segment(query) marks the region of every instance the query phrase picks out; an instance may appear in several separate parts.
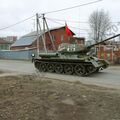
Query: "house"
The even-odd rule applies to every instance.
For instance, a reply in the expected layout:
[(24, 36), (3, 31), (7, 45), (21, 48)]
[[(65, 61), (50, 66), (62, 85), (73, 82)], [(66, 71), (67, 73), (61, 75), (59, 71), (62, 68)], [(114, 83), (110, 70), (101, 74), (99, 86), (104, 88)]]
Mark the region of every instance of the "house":
[(35, 33), (31, 33), (29, 34), (28, 34), (24, 36), (17, 40), (15, 41), (17, 42), (15, 42), (11, 45), (10, 50), (18, 50), (32, 48), (36, 48), (36, 37), (37, 39), (36, 35), (32, 35)]
[(0, 38), (0, 50), (9, 50), (12, 43), (9, 41), (7, 41), (2, 38)]
[(120, 63), (120, 42), (119, 41), (117, 42), (113, 42), (110, 44), (102, 45), (98, 45), (96, 46), (96, 50), (98, 58), (106, 59), (107, 60), (111, 63)]
[[(13, 50), (27, 49), (32, 48), (37, 48), (37, 41), (38, 43), (37, 38), (37, 32), (35, 31), (33, 32), (32, 32), (28, 34), (23, 36), (13, 44), (12, 45), (10, 49)], [(50, 29), (51, 36), (53, 40), (56, 50), (57, 49), (60, 43), (61, 44), (63, 42), (67, 43), (68, 41), (69, 36), (66, 34), (65, 30), (65, 26), (61, 26), (63, 27), (58, 27)], [(43, 44), (42, 37), (43, 33), (45, 37), (45, 42), (47, 50), (52, 50), (53, 48), (52, 43), (50, 39), (48, 31), (47, 30), (44, 34), (43, 32), (39, 34), (40, 38), (39, 36), (39, 49), (42, 50), (44, 49)], [(70, 30), (72, 34), (72, 36), (75, 35), (75, 34)]]
[(74, 37), (76, 43), (80, 44), (81, 45), (85, 45), (85, 38), (83, 37)]

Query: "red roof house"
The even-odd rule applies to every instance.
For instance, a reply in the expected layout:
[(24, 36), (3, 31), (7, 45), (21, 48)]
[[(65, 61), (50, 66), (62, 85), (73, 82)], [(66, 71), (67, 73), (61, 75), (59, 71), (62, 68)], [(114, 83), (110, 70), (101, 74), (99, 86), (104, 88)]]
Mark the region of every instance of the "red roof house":
[[(13, 44), (12, 43), (11, 50), (25, 49), (32, 48), (37, 48), (37, 32), (35, 31), (36, 32), (32, 32), (22, 37)], [(55, 47), (57, 49), (60, 43), (61, 44), (63, 42), (67, 43), (68, 41), (69, 36), (67, 35), (65, 29), (66, 29), (65, 26), (61, 26), (63, 27), (58, 27), (50, 29), (51, 36), (52, 36)], [(52, 43), (49, 36), (48, 31), (47, 31), (44, 33), (43, 32), (39, 34), (40, 38), (39, 36), (39, 49), (42, 50), (44, 49), (43, 44), (42, 37), (40, 37), (44, 34), (45, 34), (45, 39), (46, 47), (48, 50), (52, 50), (53, 48)], [(76, 35), (70, 30), (71, 32), (71, 36)]]

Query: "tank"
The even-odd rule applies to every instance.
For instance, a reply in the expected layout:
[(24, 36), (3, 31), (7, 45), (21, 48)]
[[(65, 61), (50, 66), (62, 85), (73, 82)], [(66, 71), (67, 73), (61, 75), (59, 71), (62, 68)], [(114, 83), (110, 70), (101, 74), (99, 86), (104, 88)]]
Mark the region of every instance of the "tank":
[(41, 72), (59, 73), (60, 74), (75, 75), (73, 74), (80, 76), (87, 76), (100, 71), (107, 68), (109, 65), (108, 61), (107, 61), (103, 59), (99, 59), (94, 55), (96, 54), (91, 54), (91, 48), (92, 48), (96, 45), (100, 44), (104, 42), (114, 38), (120, 36), (120, 34), (113, 36), (95, 44), (85, 47), (84, 46), (73, 43), (62, 43), (58, 48), (57, 52), (51, 53), (41, 53), (39, 54), (39, 58), (36, 58), (34, 61), (35, 68), (36, 68)]

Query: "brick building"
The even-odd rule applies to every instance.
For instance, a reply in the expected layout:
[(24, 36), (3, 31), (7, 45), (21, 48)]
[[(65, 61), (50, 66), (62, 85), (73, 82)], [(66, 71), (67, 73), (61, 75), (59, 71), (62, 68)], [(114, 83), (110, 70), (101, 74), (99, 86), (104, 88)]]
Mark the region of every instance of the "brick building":
[(81, 45), (85, 45), (85, 38), (83, 37), (74, 37), (76, 43), (80, 44)]
[(102, 58), (107, 60), (111, 63), (120, 63), (120, 44), (118, 43), (114, 44), (108, 45), (100, 45), (96, 46), (96, 49), (98, 58)]
[(7, 41), (12, 42), (14, 43), (17, 39), (17, 36), (8, 36), (4, 39)]
[[(13, 44), (12, 45), (10, 49), (13, 50), (27, 49), (32, 48), (37, 48), (37, 34), (36, 32), (32, 32), (22, 37)], [(54, 44), (56, 48), (57, 49), (60, 43), (61, 44), (63, 42), (67, 43), (68, 41), (68, 37), (70, 37), (66, 34), (65, 30), (65, 26), (61, 26), (63, 27), (59, 27), (51, 29), (50, 28), (50, 32), (52, 36)], [(48, 50), (52, 50), (53, 48), (48, 32), (47, 30), (45, 33), (45, 40), (46, 46)], [(41, 35), (44, 33), (40, 33), (39, 42), (39, 49), (42, 50), (43, 50), (43, 42), (41, 38)], [(72, 36), (75, 35), (71, 30)]]

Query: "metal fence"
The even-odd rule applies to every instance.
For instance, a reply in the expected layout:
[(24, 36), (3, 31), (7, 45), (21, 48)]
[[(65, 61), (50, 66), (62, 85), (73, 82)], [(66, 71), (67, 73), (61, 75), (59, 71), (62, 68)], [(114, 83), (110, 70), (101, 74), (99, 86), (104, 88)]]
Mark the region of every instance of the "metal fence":
[(13, 59), (26, 60), (31, 60), (32, 58), (31, 54), (32, 55), (34, 53), (36, 57), (37, 55), (37, 50), (35, 49), (27, 49), (25, 50), (13, 50), (15, 51), (11, 50), (0, 50), (0, 58), (3, 59)]

